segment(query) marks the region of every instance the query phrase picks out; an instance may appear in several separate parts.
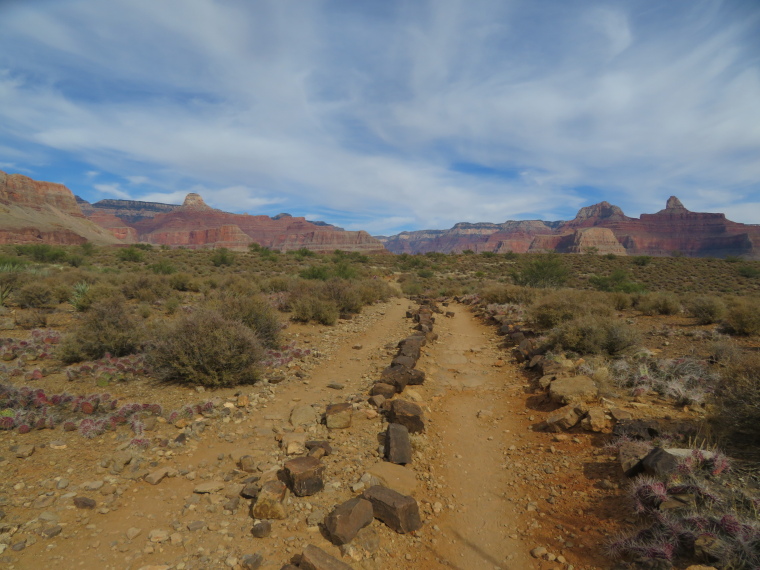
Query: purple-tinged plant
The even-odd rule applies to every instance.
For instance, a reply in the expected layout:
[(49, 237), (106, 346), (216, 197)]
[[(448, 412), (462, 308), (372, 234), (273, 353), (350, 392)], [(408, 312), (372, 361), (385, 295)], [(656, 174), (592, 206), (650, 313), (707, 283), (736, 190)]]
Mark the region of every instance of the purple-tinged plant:
[(150, 442), (148, 439), (142, 438), (134, 438), (131, 440), (129, 445), (137, 448), (144, 449), (148, 448), (150, 446)]
[(634, 502), (636, 512), (641, 513), (648, 513), (656, 510), (662, 502), (666, 501), (668, 497), (667, 489), (664, 483), (653, 478), (649, 477), (638, 477), (631, 485), (629, 493)]
[(25, 424), (21, 424), (18, 428), (18, 433), (23, 434), (29, 433), (31, 431), (31, 427), (28, 424), (24, 423)]
[(0, 430), (12, 430), (15, 426), (15, 421), (13, 417), (5, 416), (0, 416)]

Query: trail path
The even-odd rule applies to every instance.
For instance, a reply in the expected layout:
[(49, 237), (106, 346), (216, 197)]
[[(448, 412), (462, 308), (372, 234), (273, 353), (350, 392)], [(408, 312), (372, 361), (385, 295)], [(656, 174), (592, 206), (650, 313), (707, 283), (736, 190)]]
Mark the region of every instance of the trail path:
[(430, 417), (430, 429), (434, 432), (438, 450), (433, 466), (441, 474), (446, 492), (451, 494), (455, 509), (446, 509), (437, 524), (443, 533), (437, 553), (439, 558), (455, 568), (530, 568), (533, 562), (524, 544), (517, 540), (518, 522), (504, 496), (508, 488), (504, 468), (504, 452), (507, 446), (515, 442), (525, 429), (514, 418), (508, 396), (523, 384), (512, 366), (494, 367), (500, 356), (489, 340), (494, 332), (477, 322), (465, 308), (460, 307), (452, 319), (437, 318), (436, 328), (440, 340), (426, 352), (418, 365), (430, 375), (430, 389), (434, 398), (439, 398)]
[[(396, 343), (410, 334), (412, 323), (403, 316), (410, 303), (404, 298), (366, 308), (363, 314), (331, 329), (296, 324), (287, 329), (290, 338), (324, 353), (303, 366), (304, 379), (293, 378), (279, 385), (219, 390), (199, 396), (225, 399), (233, 410), (228, 418), (211, 420), (201, 436), (178, 448), (154, 447), (144, 453), (142, 468), (152, 471), (165, 465), (178, 471), (155, 485), (114, 474), (103, 460), (113, 456), (119, 442), (116, 433), (85, 442), (75, 434), (42, 431), (27, 435), (39, 448), (29, 459), (6, 462), (1, 494), (12, 498), (6, 502), (7, 521), (19, 521), (23, 526), (9, 542), (27, 541), (20, 549), (7, 549), (2, 560), (8, 568), (29, 569), (55, 565), (61, 568), (114, 569), (169, 568), (179, 570), (238, 568), (242, 555), (260, 552), (267, 562), (264, 568), (276, 570), (311, 543), (363, 570), (446, 568), (520, 570), (569, 569), (568, 564), (536, 560), (529, 551), (559, 534), (569, 534), (572, 514), (561, 532), (543, 520), (545, 503), (538, 502), (556, 491), (537, 468), (548, 464), (542, 443), (548, 434), (536, 434), (528, 429), (534, 418), (526, 407), (522, 371), (508, 359), (493, 330), (480, 323), (465, 306), (452, 306), (454, 318), (436, 315), (437, 341), (427, 345), (417, 366), (428, 373), (425, 385), (406, 388), (403, 398), (417, 399), (427, 414), (426, 434), (415, 438), (416, 458), (409, 468), (418, 476), (417, 498), (425, 526), (414, 535), (398, 535), (376, 520), (353, 541), (359, 546), (340, 550), (325, 538), (316, 523), (336, 505), (358, 494), (353, 488), (368, 468), (381, 460), (377, 445), (385, 427), (381, 416), (365, 405), (368, 389), (394, 356)], [(281, 434), (303, 429), (289, 425), (291, 409), (310, 404), (323, 411), (326, 404), (346, 401), (361, 403), (350, 429), (329, 431), (317, 423), (306, 428), (308, 438), (329, 440), (335, 452), (324, 459), (326, 490), (310, 497), (292, 497), (287, 501), (288, 519), (273, 522), (271, 536), (254, 539), (248, 500), (230, 508), (236, 485), (248, 474), (236, 470), (235, 457), (247, 453), (260, 461), (261, 476), (290, 458), (278, 447)], [(52, 497), (44, 510), (63, 530), (51, 539), (40, 538), (40, 531), (51, 523), (36, 519), (43, 510), (28, 506), (40, 496)], [(552, 465), (562, 466), (569, 478), (577, 476), (566, 456), (575, 444), (568, 442), (552, 447)], [(192, 492), (199, 482), (222, 481), (224, 490), (203, 496)], [(99, 505), (94, 511), (73, 508), (74, 493), (95, 498)], [(150, 437), (173, 439), (180, 432), (172, 425), (160, 424)], [(572, 553), (576, 570), (594, 568), (582, 551)], [(55, 451), (45, 445), (55, 439), (68, 443), (68, 449)], [(250, 404), (237, 408), (237, 393), (250, 396)], [(68, 489), (57, 490), (56, 484), (61, 477), (71, 480)], [(103, 487), (88, 491), (85, 484), (100, 481)]]

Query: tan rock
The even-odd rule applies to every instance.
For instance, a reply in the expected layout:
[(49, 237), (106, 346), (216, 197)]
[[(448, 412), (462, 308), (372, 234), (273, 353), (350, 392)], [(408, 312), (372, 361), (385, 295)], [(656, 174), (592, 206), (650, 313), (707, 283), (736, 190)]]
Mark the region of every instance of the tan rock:
[(415, 495), (417, 488), (417, 481), (415, 473), (412, 469), (399, 465), (387, 462), (378, 462), (367, 470), (368, 480), (369, 486), (378, 485), (386, 487), (404, 495)]
[(285, 519), (287, 514), (284, 502), (286, 496), (287, 488), (283, 482), (276, 480), (265, 483), (261, 489), (252, 510), (252, 514), (254, 518), (263, 519)]

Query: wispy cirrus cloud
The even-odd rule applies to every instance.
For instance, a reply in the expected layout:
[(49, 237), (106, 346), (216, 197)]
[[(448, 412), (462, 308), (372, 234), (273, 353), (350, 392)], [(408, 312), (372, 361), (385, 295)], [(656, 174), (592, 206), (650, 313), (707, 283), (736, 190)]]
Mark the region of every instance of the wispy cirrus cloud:
[[(750, 3), (710, 0), (584, 2), (464, 1), (357, 3), (342, 1), (305, 3), (286, 0), (217, 3), (210, 0), (125, 1), (63, 0), (56, 2), (13, 3), (1, 9), (5, 32), (0, 38), (0, 158), (19, 166), (26, 159), (38, 178), (66, 181), (85, 197), (106, 193), (115, 196), (180, 202), (186, 192), (197, 191), (213, 206), (248, 213), (314, 212), (339, 225), (382, 233), (425, 227), (447, 227), (458, 221), (501, 221), (511, 218), (569, 218), (581, 206), (606, 198), (632, 215), (659, 209), (670, 194), (678, 194), (689, 208), (731, 212), (737, 221), (760, 222), (760, 62), (760, 8)], [(75, 176), (61, 166), (73, 162), (101, 173), (97, 180)]]

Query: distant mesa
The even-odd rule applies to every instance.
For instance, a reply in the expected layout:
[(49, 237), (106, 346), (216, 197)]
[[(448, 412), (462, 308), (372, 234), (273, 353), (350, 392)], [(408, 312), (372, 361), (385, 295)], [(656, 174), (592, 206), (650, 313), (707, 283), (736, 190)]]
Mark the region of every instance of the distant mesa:
[(501, 224), (485, 223), (476, 224), (460, 223), (447, 230), (423, 230), (379, 238), (392, 253), (459, 252), (466, 250), (502, 253), (509, 251), (519, 253), (549, 251), (564, 253), (581, 253), (592, 252), (601, 254), (669, 256), (676, 252), (688, 257), (716, 257), (739, 256), (760, 260), (760, 227), (728, 221), (722, 213), (701, 213), (688, 211), (677, 197), (671, 195), (664, 209), (654, 214), (642, 214), (639, 219), (626, 216), (620, 208), (605, 201), (581, 209), (573, 220), (561, 222), (527, 221), (509, 221)]
[(499, 223), (459, 223), (447, 230), (423, 230), (376, 238), (363, 231), (347, 231), (323, 222), (314, 222), (284, 212), (274, 217), (230, 213), (211, 208), (198, 193), (189, 193), (181, 205), (139, 201), (107, 199), (92, 204), (75, 196), (62, 184), (38, 181), (19, 174), (0, 172), (0, 244), (50, 243), (63, 245), (90, 242), (98, 244), (127, 244), (140, 242), (193, 249), (225, 247), (244, 251), (252, 242), (281, 252), (303, 248), (324, 252), (342, 250), (369, 253), (390, 251), (394, 253), (457, 252), (472, 250), (476, 252), (517, 253), (552, 251), (563, 253), (586, 253), (667, 256), (676, 252), (689, 257), (715, 257), (740, 256), (750, 259), (760, 259), (760, 226), (737, 223), (726, 219), (725, 214), (690, 212), (675, 195), (669, 198), (663, 210), (635, 218), (627, 217), (620, 208), (605, 201), (581, 208), (573, 221), (522, 220)]

